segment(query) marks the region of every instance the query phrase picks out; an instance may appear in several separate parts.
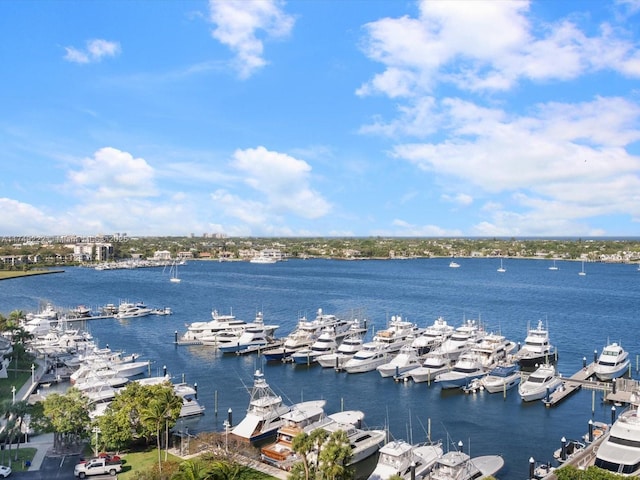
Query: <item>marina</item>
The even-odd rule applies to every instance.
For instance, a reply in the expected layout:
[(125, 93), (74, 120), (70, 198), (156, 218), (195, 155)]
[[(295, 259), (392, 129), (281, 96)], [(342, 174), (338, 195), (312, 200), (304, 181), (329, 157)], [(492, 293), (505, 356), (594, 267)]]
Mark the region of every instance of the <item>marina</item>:
[[(431, 438), (469, 443), (474, 456), (500, 454), (506, 463), (497, 478), (526, 478), (531, 457), (540, 462), (553, 461), (553, 445), (559, 445), (560, 438), (579, 438), (587, 429), (588, 420), (611, 423), (611, 402), (621, 411), (637, 382), (624, 378), (617, 378), (614, 397), (612, 383), (571, 377), (584, 368), (583, 361), (617, 332), (632, 328), (638, 297), (636, 268), (617, 264), (590, 264), (589, 277), (581, 278), (561, 261), (559, 271), (549, 272), (547, 263), (530, 260), (510, 261), (508, 271), (498, 275), (493, 262), (480, 259), (464, 259), (464, 269), (450, 271), (447, 259), (351, 262), (319, 260), (279, 262), (267, 268), (247, 262), (191, 262), (181, 269), (181, 283), (173, 285), (151, 269), (109, 271), (109, 281), (105, 283), (105, 273), (89, 269), (69, 269), (53, 281), (50, 276), (5, 282), (0, 299), (6, 310), (33, 311), (46, 301), (56, 305), (104, 305), (116, 298), (143, 298), (151, 305), (169, 305), (173, 315), (118, 319), (110, 318), (82, 323), (100, 344), (152, 360), (144, 376), (161, 376), (165, 366), (173, 382), (198, 383), (198, 399), (206, 409), (204, 415), (179, 420), (178, 431), (188, 427), (190, 432), (223, 431), (227, 410), (232, 408), (235, 426), (245, 417), (253, 373), (260, 368), (272, 389), (288, 404), (324, 399), (327, 412), (356, 409), (365, 413), (368, 428), (387, 428), (394, 438), (419, 443), (425, 441), (429, 429)], [(424, 328), (440, 317), (456, 327), (466, 318), (479, 318), (487, 331), (498, 331), (507, 338), (522, 343), (528, 324), (536, 325), (540, 318), (550, 326), (550, 338), (560, 353), (557, 366), (566, 385), (582, 385), (549, 409), (541, 401), (523, 403), (513, 388), (504, 395), (490, 395), (487, 391), (467, 396), (460, 390), (443, 390), (433, 382), (395, 381), (374, 371), (353, 375), (318, 366), (267, 361), (264, 354), (225, 355), (212, 345), (176, 345), (176, 341), (186, 330), (186, 325), (209, 318), (214, 307), (226, 312), (233, 307), (235, 317), (249, 319), (262, 310), (283, 336), (292, 331), (302, 316), (313, 317), (318, 309), (350, 319), (354, 310), (368, 326), (367, 339), (385, 328), (394, 314)], [(632, 377), (637, 377), (638, 338), (625, 339), (625, 349), (630, 352)], [(524, 425), (526, 429), (515, 437), (507, 433)]]

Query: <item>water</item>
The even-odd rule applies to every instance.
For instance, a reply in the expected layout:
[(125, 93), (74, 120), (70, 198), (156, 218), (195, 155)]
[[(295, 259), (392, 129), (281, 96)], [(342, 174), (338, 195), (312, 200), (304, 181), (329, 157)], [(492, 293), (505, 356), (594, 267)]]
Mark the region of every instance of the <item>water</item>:
[(221, 356), (213, 347), (172, 345), (176, 330), (180, 336), (190, 322), (209, 319), (212, 308), (251, 322), (258, 310), (264, 312), (265, 322), (279, 324), (278, 337), (291, 332), (301, 314), (312, 318), (320, 307), (327, 313), (367, 317), (371, 330), (383, 328), (391, 315), (399, 315), (424, 327), (440, 315), (456, 327), (466, 318), (480, 318), (488, 328), (522, 343), (529, 323), (544, 319), (560, 352), (559, 369), (567, 377), (580, 368), (585, 357), (589, 363), (608, 341), (619, 341), (634, 357), (634, 377), (640, 340), (635, 334), (640, 293), (640, 274), (634, 266), (617, 264), (586, 264), (586, 277), (579, 276), (580, 262), (557, 262), (558, 271), (548, 271), (551, 262), (539, 260), (505, 260), (506, 273), (498, 273), (499, 262), (494, 259), (460, 259), (461, 268), (449, 269), (447, 258), (373, 261), (294, 260), (270, 265), (228, 262), (191, 262), (181, 268), (181, 284), (170, 283), (169, 272), (156, 269), (101, 271), (70, 267), (63, 273), (0, 282), (0, 309), (5, 315), (15, 308), (33, 312), (46, 300), (64, 308), (83, 304), (95, 307), (124, 300), (141, 301), (152, 307), (170, 306), (175, 314), (119, 321), (112, 319), (89, 321), (88, 327), (101, 345), (136, 353), (153, 362), (152, 374), (161, 374), (164, 365), (175, 379), (198, 383), (199, 399), (208, 408), (205, 416), (187, 421), (190, 431), (220, 430), (231, 407), (235, 424), (243, 417), (254, 370), (261, 367), (270, 386), (290, 402), (326, 398), (328, 412), (354, 408), (366, 412), (365, 423), (371, 427), (388, 427), (395, 437), (423, 442), (430, 427), (431, 438), (454, 444), (462, 440), (473, 455), (502, 454), (506, 463), (499, 478), (527, 478), (529, 457), (542, 461), (550, 460), (562, 437), (577, 438), (586, 432), (589, 419), (610, 422), (611, 406), (601, 403), (601, 394), (582, 390), (555, 408), (545, 408), (541, 401), (523, 405), (515, 389), (504, 398), (499, 394), (465, 395), (425, 384), (401, 383), (381, 378), (377, 372), (350, 375), (327, 369), (276, 363), (263, 364), (258, 356)]

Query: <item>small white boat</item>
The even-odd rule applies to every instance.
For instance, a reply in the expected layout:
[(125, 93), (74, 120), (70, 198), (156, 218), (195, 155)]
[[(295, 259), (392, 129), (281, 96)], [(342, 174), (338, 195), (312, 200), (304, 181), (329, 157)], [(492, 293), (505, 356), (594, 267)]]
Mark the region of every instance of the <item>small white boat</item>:
[(518, 391), (523, 401), (528, 402), (542, 399), (549, 394), (554, 392), (562, 384), (562, 380), (553, 365), (548, 364), (541, 365), (533, 372), (518, 386)]
[(500, 266), (497, 270), (497, 272), (502, 273), (506, 272), (506, 270), (503, 265), (503, 262), (502, 257), (500, 261)]
[(586, 262), (582, 261), (582, 268), (580, 272), (577, 274), (581, 276), (586, 276), (586, 273), (584, 267), (584, 263)]
[(516, 364), (502, 364), (497, 366), (489, 372), (489, 374), (480, 380), (485, 390), (490, 393), (494, 393), (505, 392), (519, 384), (521, 379), (521, 374)]
[(604, 347), (597, 360), (594, 366), (594, 373), (598, 378), (599, 380), (606, 381), (623, 376), (629, 368), (630, 363), (629, 354), (617, 343), (612, 343)]
[(120, 319), (134, 318), (147, 316), (152, 313), (152, 309), (148, 307), (142, 303), (136, 303), (122, 302), (118, 308), (118, 312), (114, 316), (115, 318)]
[(561, 446), (559, 449), (555, 450), (553, 456), (557, 460), (559, 464), (562, 464), (585, 449), (586, 445), (582, 442), (578, 440), (567, 440), (563, 437), (561, 441)]
[(554, 258), (553, 263), (553, 265), (547, 268), (552, 271), (557, 271), (558, 269), (557, 264), (556, 266), (556, 261)]
[(374, 470), (368, 478), (368, 480), (386, 480), (392, 477), (398, 476), (403, 479), (422, 478), (429, 473), (438, 459), (442, 457), (443, 451), (441, 444), (424, 444), (414, 445), (402, 440), (392, 441), (380, 448), (378, 461)]
[(460, 266), (460, 264), (454, 261), (452, 261), (449, 263), (449, 267), (452, 268), (459, 268)]

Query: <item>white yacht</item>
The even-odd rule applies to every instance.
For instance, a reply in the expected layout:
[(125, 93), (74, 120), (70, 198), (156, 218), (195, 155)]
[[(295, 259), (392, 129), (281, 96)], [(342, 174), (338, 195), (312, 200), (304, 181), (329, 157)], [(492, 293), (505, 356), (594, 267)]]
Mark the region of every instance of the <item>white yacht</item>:
[(231, 430), (231, 434), (241, 439), (254, 443), (276, 435), (277, 430), (284, 424), (283, 415), (293, 410), (314, 412), (318, 406), (324, 406), (326, 400), (304, 402), (289, 406), (284, 404), (282, 398), (271, 389), (265, 380), (262, 372), (258, 369), (254, 375), (254, 382), (247, 412), (242, 421)]
[(418, 355), (416, 348), (410, 345), (404, 345), (400, 350), (398, 354), (392, 358), (390, 362), (378, 366), (376, 369), (383, 378), (388, 377), (401, 375), (413, 369), (420, 367), (422, 363), (421, 359)]
[(519, 351), (515, 353), (515, 360), (519, 363), (521, 368), (531, 370), (537, 365), (545, 363), (555, 363), (557, 360), (557, 349), (550, 343), (549, 332), (540, 319), (535, 328), (529, 327), (524, 344)]
[(521, 379), (521, 374), (516, 364), (500, 364), (491, 370), (486, 376), (481, 379), (481, 384), (484, 389), (490, 393), (505, 392), (519, 384)]
[(386, 431), (377, 429), (365, 429), (361, 428), (361, 421), (364, 414), (360, 412), (362, 414), (357, 423), (353, 421), (352, 411), (348, 411), (328, 416), (330, 421), (320, 426), (330, 434), (336, 431), (341, 430), (345, 432), (351, 447), (351, 457), (346, 466), (353, 465), (369, 457), (377, 452), (382, 446), (386, 439)]
[(469, 349), (473, 344), (478, 342), (485, 333), (479, 326), (476, 320), (468, 319), (461, 326), (457, 327), (450, 337), (441, 344), (440, 348), (447, 356), (453, 360), (457, 360), (461, 353)]
[(476, 457), (472, 458), (467, 454), (463, 452), (461, 443), (459, 443), (459, 449), (450, 451), (439, 457), (434, 467), (428, 476), (423, 477), (426, 480), (471, 480), (482, 479), (491, 477), (501, 469), (504, 465), (504, 461), (502, 457), (498, 455), (489, 455)]
[(437, 461), (443, 454), (443, 450), (441, 444), (424, 444), (414, 445), (402, 440), (394, 440), (380, 448), (378, 461), (374, 470), (368, 478), (368, 480), (386, 480), (396, 476), (400, 477), (407, 480), (414, 478), (422, 478), (429, 473)]
[(206, 340), (208, 344), (215, 344), (222, 343), (218, 340), (218, 336), (233, 332), (238, 334), (237, 337), (241, 334), (246, 324), (245, 320), (237, 319), (233, 314), (223, 315), (214, 309), (211, 313), (212, 320), (208, 321), (199, 321), (189, 324), (185, 333), (181, 338), (181, 342), (186, 343), (194, 342), (195, 343)]
[(434, 381), (440, 385), (444, 389), (458, 388), (467, 385), (475, 379), (480, 378), (487, 374), (487, 370), (483, 365), (482, 360), (477, 354), (470, 352), (466, 352), (461, 355), (456, 362), (451, 370), (441, 373), (436, 376)]
[(547, 395), (555, 391), (562, 383), (562, 379), (552, 364), (542, 364), (524, 380), (518, 387), (518, 391), (523, 401), (527, 402), (542, 399)]
[(597, 360), (594, 366), (594, 372), (598, 379), (604, 381), (611, 380), (624, 375), (629, 368), (630, 362), (628, 352), (623, 349), (619, 344), (614, 342), (604, 347)]
[(638, 398), (636, 394), (632, 394), (629, 408), (621, 413), (610, 429), (608, 434), (597, 450), (595, 462), (596, 467), (624, 476), (635, 477), (640, 476), (640, 417), (638, 409)]
[(246, 325), (242, 334), (235, 343), (231, 343), (219, 344), (218, 349), (224, 353), (233, 353), (242, 351), (248, 349), (267, 346), (273, 342), (273, 334), (279, 325), (269, 325), (264, 323), (262, 312), (258, 312), (255, 321)]
[(412, 342), (412, 346), (416, 348), (419, 355), (425, 354), (441, 345), (442, 343), (452, 335), (454, 331), (454, 327), (448, 324), (442, 317), (438, 317), (433, 324), (428, 326), (422, 331), (421, 335), (417, 336)]
[(320, 365), (325, 368), (332, 368), (341, 369), (347, 361), (351, 358), (360, 350), (361, 350), (364, 343), (364, 336), (366, 333), (366, 328), (360, 327), (360, 323), (356, 321), (349, 330), (349, 333), (337, 348), (335, 352), (318, 356), (317, 360)]
[(310, 347), (301, 349), (292, 354), (291, 357), (294, 363), (299, 364), (304, 364), (309, 365), (315, 363), (319, 356), (333, 353), (338, 348), (340, 340), (336, 338), (336, 334), (333, 327), (327, 327), (322, 332), (318, 338)]
[(379, 366), (387, 362), (405, 345), (409, 343), (415, 334), (417, 327), (410, 322), (402, 320), (401, 316), (392, 316), (388, 328), (378, 331), (371, 341), (364, 344), (361, 350), (344, 364), (344, 370), (348, 373), (361, 373), (374, 370)]
[(448, 355), (439, 348), (432, 351), (425, 356), (422, 366), (412, 370), (407, 374), (415, 383), (428, 382), (429, 383), (435, 379), (437, 375), (447, 371), (451, 369), (454, 363)]
[(492, 368), (499, 363), (507, 359), (507, 357), (516, 347), (516, 343), (508, 340), (502, 335), (493, 333), (488, 334), (483, 336), (478, 343), (472, 345), (470, 351), (476, 354), (481, 360), (484, 367), (489, 369)]
[(150, 315), (152, 313), (152, 309), (140, 302), (137, 303), (123, 302), (118, 306), (118, 312), (113, 316), (117, 319), (122, 319), (142, 317)]
[(336, 315), (323, 313), (321, 307), (317, 312), (316, 316), (312, 321), (303, 316), (298, 322), (295, 329), (286, 336), (282, 348), (273, 349), (263, 354), (268, 361), (288, 359), (295, 351), (311, 346), (317, 339), (325, 328), (329, 327), (333, 327), (337, 337), (344, 337), (351, 326), (351, 322), (345, 320), (339, 319)]

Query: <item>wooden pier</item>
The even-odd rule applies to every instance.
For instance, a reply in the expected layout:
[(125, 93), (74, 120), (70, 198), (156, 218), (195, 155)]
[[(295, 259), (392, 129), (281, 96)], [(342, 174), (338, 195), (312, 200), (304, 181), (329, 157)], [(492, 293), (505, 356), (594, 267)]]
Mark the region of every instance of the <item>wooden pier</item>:
[(562, 385), (556, 390), (550, 394), (548, 398), (543, 399), (543, 403), (548, 407), (554, 406), (583, 387), (591, 390), (602, 391), (606, 402), (618, 404), (629, 404), (631, 396), (634, 392), (638, 393), (640, 386), (640, 382), (630, 379), (618, 378), (612, 381), (605, 382), (594, 379), (594, 369), (595, 363), (591, 363), (572, 375), (571, 377), (563, 378)]

